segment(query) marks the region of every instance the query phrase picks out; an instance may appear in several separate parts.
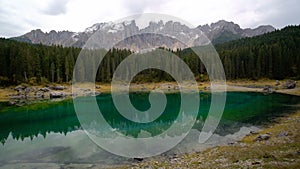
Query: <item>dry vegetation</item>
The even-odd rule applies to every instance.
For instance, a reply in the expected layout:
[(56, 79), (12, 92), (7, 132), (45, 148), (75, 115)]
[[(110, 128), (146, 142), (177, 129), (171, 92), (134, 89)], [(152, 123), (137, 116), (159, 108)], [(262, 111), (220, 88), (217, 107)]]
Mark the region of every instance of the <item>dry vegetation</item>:
[[(276, 123), (269, 126), (262, 130), (258, 133), (250, 134), (234, 144), (225, 146), (219, 146), (207, 149), (203, 152), (199, 152), (179, 155), (174, 157), (163, 157), (143, 160), (141, 163), (136, 163), (130, 166), (123, 166), (119, 168), (123, 168), (182, 168), (235, 168), (285, 168), (290, 169), (295, 168), (300, 168), (300, 110), (294, 113), (278, 119)], [(271, 139), (260, 141), (253, 141), (260, 134), (264, 134), (269, 133)]]

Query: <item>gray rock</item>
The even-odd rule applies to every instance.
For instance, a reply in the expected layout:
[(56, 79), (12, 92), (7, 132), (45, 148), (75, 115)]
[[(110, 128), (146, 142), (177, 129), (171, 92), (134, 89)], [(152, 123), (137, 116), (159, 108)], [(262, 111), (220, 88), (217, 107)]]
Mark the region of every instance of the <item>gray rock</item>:
[(143, 158), (142, 158), (137, 157), (133, 159), (138, 162), (144, 161), (143, 160)]
[(273, 90), (271, 86), (266, 86), (263, 88), (263, 92), (266, 93), (273, 93)]
[(41, 94), (35, 94), (34, 97), (36, 99), (44, 98), (44, 93), (39, 93)]
[(63, 92), (59, 92), (53, 91), (55, 92), (50, 92), (50, 98), (60, 98), (64, 97), (64, 93)]
[(25, 90), (27, 87), (23, 85), (19, 85), (15, 87), (14, 90), (18, 91), (19, 92)]
[(41, 88), (38, 90), (45, 92), (49, 92), (51, 90), (47, 87), (43, 87), (45, 88)]
[(30, 87), (28, 87), (24, 89), (25, 94), (26, 93), (29, 93), (34, 91), (34, 89)]
[(174, 86), (174, 90), (179, 90), (179, 86)]
[(228, 145), (234, 145), (238, 142), (232, 142), (234, 141), (230, 142), (229, 141)]
[(253, 162), (250, 164), (254, 165), (258, 165), (262, 163), (258, 161)]
[(255, 141), (261, 141), (270, 139), (270, 135), (268, 134), (261, 134), (257, 136), (254, 140)]
[(288, 81), (283, 84), (283, 88), (286, 89), (292, 89), (296, 88), (296, 81), (288, 80), (290, 81)]
[(63, 86), (62, 86), (50, 86), (49, 88), (53, 90), (63, 90), (67, 88)]
[(94, 92), (92, 91), (85, 94), (87, 96), (96, 96), (101, 94), (101, 92)]
[(256, 131), (251, 130), (250, 133), (250, 134), (254, 135), (259, 133)]
[(288, 136), (289, 132), (288, 134), (288, 131), (280, 131), (280, 133), (275, 137), (284, 137)]
[(9, 97), (12, 99), (25, 99), (27, 97), (24, 95), (13, 95)]

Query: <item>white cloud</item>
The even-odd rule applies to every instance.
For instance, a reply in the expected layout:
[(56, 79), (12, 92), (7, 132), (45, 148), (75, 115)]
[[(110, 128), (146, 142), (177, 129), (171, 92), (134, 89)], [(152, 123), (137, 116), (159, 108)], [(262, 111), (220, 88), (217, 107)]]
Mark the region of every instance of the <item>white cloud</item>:
[(66, 12), (66, 6), (69, 0), (52, 0), (47, 6), (47, 8), (43, 10), (44, 13), (50, 15), (56, 15), (65, 14)]
[(0, 36), (8, 37), (21, 35), (33, 29), (41, 28), (43, 31), (58, 30), (82, 31), (87, 27), (97, 22), (102, 22), (113, 21), (127, 16), (144, 12), (151, 13), (161, 13), (176, 16), (191, 23), (195, 26), (208, 23), (215, 22), (221, 19), (232, 21), (240, 25), (244, 28), (249, 27), (255, 27), (264, 24), (271, 24), (278, 28), (282, 27), (289, 24), (300, 24), (300, 12), (299, 8), (300, 4), (299, 0), (288, 0), (284, 1), (278, 0), (254, 0), (250, 1), (240, 0), (187, 0), (147, 0), (143, 1), (139, 0), (105, 0), (101, 1), (97, 0), (45, 0), (41, 1), (37, 0), (16, 0), (10, 1), (4, 0), (0, 0)]

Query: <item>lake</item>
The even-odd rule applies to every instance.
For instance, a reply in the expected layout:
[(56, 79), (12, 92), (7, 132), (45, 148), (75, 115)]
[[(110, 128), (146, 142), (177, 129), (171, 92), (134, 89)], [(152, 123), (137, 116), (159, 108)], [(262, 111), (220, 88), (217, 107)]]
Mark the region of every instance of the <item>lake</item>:
[[(130, 163), (134, 160), (127, 158), (118, 156), (110, 153), (102, 149), (93, 142), (89, 138), (83, 130), (75, 112), (72, 100), (52, 100), (32, 104), (21, 107), (8, 106), (5, 102), (0, 103), (0, 140), (2, 144), (0, 146), (0, 167), (20, 163), (96, 163), (106, 165)], [(299, 108), (300, 101), (300, 97), (296, 96), (275, 93), (266, 95), (262, 93), (246, 92), (227, 92), (227, 97), (225, 109), (221, 120), (213, 136), (204, 145), (200, 145), (197, 141), (200, 132), (210, 107), (210, 101), (211, 97), (210, 93), (200, 93), (200, 106), (196, 122), (190, 132), (184, 140), (174, 148), (164, 154), (184, 153), (194, 151), (200, 151), (207, 147), (227, 143), (243, 137), (252, 130), (256, 130), (260, 127), (269, 124), (277, 117), (282, 116)], [(103, 116), (113, 129), (117, 130), (123, 134), (132, 137), (137, 137), (141, 131), (147, 131), (148, 134), (154, 136), (169, 128), (176, 120), (180, 106), (180, 93), (170, 93), (166, 95), (168, 101), (165, 109), (162, 115), (155, 120), (149, 123), (136, 123), (128, 120), (119, 114), (112, 101), (111, 94), (101, 94), (96, 97), (98, 104)], [(130, 93), (131, 103), (139, 110), (144, 111), (149, 109), (148, 93)]]

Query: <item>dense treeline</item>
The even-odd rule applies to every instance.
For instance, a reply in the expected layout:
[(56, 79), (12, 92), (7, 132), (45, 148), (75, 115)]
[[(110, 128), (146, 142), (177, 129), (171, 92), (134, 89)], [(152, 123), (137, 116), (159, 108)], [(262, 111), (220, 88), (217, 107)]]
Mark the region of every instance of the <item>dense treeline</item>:
[[(216, 49), (219, 54), (224, 66), (225, 72), (228, 79), (248, 78), (250, 79), (269, 78), (273, 79), (294, 78), (300, 79), (300, 26), (289, 26), (281, 30), (277, 30), (273, 32), (259, 36), (250, 38), (246, 38), (216, 45)], [(70, 82), (72, 78), (74, 65), (81, 49), (72, 47), (34, 45), (1, 38), (0, 41), (0, 85), (7, 85), (24, 83)], [(116, 68), (123, 59), (133, 53), (129, 50), (111, 49), (106, 54), (97, 71), (96, 80), (102, 82), (109, 82)], [(185, 49), (171, 52), (177, 55), (185, 62), (186, 62), (195, 75), (197, 80), (207, 80), (205, 67), (191, 49)], [(142, 71), (135, 79), (135, 81), (168, 81), (173, 79), (168, 74), (158, 70), (151, 70)], [(166, 63), (166, 66), (171, 66), (180, 71), (180, 67)], [(82, 73), (87, 75), (89, 72), (82, 72)]]
[(281, 30), (277, 30), (273, 32), (259, 36), (250, 38), (246, 38), (235, 41), (228, 42), (223, 44), (217, 45), (216, 48), (223, 62), (226, 73), (227, 79), (248, 78), (256, 79), (261, 78), (279, 79), (288, 78), (300, 78), (300, 26), (288, 26)]
[(11, 40), (4, 39), (0, 39), (0, 84), (3, 85), (12, 84), (16, 84), (24, 82), (42, 83), (51, 82), (59, 82), (68, 81), (72, 76), (73, 66), (80, 51), (80, 49), (76, 48), (64, 48), (60, 46), (54, 46), (34, 45), (26, 43), (18, 42)]

